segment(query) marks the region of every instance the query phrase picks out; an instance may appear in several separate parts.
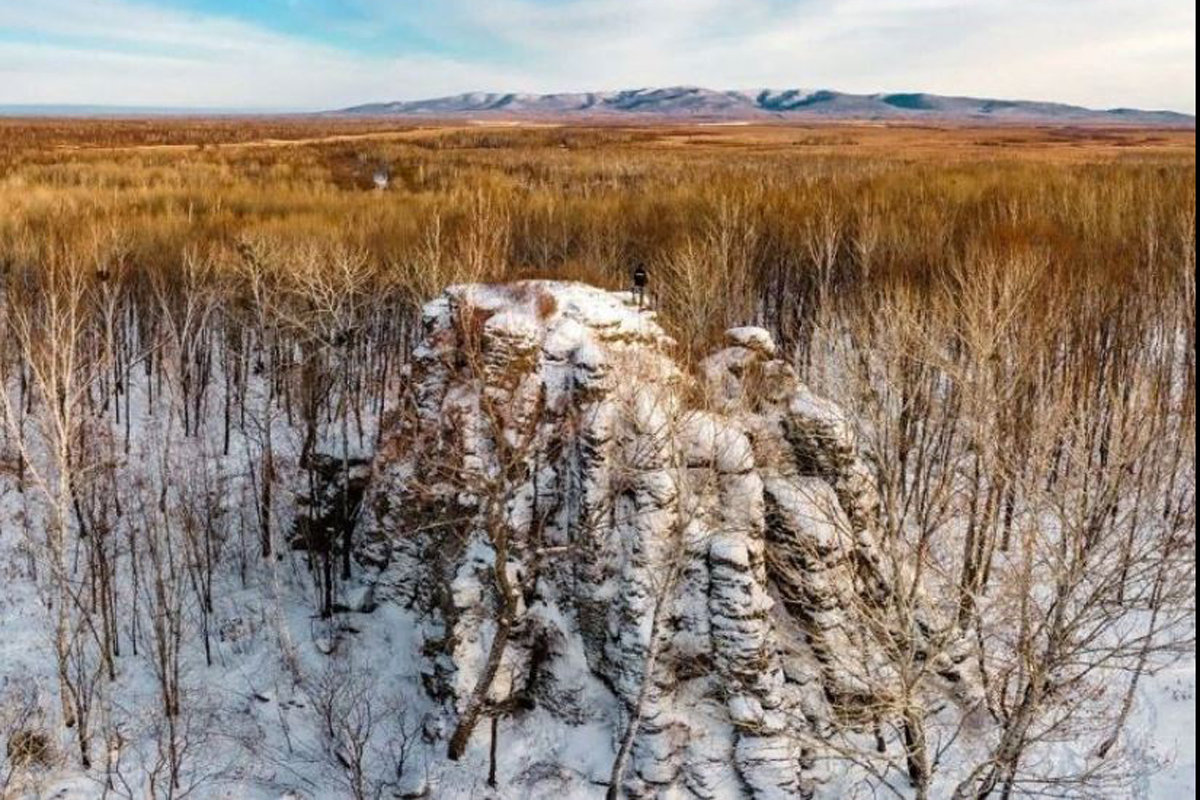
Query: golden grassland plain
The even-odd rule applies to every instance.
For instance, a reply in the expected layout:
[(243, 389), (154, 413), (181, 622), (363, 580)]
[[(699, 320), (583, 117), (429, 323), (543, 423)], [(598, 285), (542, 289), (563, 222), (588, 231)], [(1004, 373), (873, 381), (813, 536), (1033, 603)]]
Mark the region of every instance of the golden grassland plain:
[[(858, 296), (886, 286), (931, 292), (958, 266), (976, 270), (1032, 256), (1046, 261), (1038, 287), (1050, 298), (1102, 291), (1115, 300), (1148, 279), (1147, 247), (1187, 248), (1185, 231), (1194, 230), (1195, 131), (1122, 128), (932, 127), (871, 124), (602, 126), (411, 124), (382, 119), (298, 118), (124, 120), (0, 119), (0, 261), (14, 263), (58, 257), (86, 264), (118, 257), (130, 270), (172, 271), (186, 254), (220, 264), (238, 260), (239, 247), (251, 240), (275, 252), (354, 255), (369, 263), (375, 277), (417, 301), (454, 280), (502, 280), (530, 276), (576, 278), (612, 287), (624, 286), (632, 262), (649, 264), (658, 304), (688, 341), (700, 345), (726, 324), (753, 317), (787, 338), (799, 335), (818, 295)], [(386, 190), (374, 186), (380, 171), (390, 177)]]

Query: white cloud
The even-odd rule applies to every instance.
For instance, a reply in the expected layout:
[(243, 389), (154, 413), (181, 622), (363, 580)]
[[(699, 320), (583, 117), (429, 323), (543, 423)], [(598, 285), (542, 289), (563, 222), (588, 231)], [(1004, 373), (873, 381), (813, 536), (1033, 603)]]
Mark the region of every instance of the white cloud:
[(1121, 105), (1195, 110), (1195, 9), (1181, 0), (584, 0), (551, 4), (534, 0), (444, 0), (436, 4), (357, 0), (361, 13), (387, 27), (404, 26), (462, 56), (409, 52), (390, 57), (323, 45), (233, 20), (165, 10), (137, 0), (41, 0), (0, 3), (0, 30), (36, 32), (44, 39), (0, 40), (0, 103), (86, 103), (327, 108), (374, 100), (423, 97), (476, 89), (539, 91), (592, 89), (687, 83), (722, 88), (761, 86), (838, 88), (850, 91), (908, 90), (1058, 100), (1102, 107)]
[(53, 33), (47, 43), (0, 43), (0, 102), (18, 104), (59, 103), (286, 108), (322, 108), (375, 99), (401, 91), (455, 92), (479, 78), (478, 66), (438, 57), (368, 58), (230, 20), (167, 12), (118, 0), (48, 0), (47, 5), (20, 9), (0, 7), (0, 31), (7, 27)]

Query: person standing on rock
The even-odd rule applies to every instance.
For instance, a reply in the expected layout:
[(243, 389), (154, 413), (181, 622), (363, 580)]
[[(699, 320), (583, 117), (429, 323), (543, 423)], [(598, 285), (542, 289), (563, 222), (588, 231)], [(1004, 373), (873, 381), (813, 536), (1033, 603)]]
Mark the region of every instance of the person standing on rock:
[(645, 297), (645, 290), (648, 280), (648, 272), (643, 264), (638, 263), (632, 274), (632, 280), (631, 299), (636, 300), (639, 309), (643, 308)]

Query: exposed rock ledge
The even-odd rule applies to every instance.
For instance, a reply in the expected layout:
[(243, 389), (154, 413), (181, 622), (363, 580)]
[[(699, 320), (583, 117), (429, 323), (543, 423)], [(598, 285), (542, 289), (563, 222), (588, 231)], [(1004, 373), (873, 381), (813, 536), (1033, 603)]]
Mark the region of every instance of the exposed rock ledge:
[[(888, 670), (863, 609), (884, 606), (891, 579), (876, 544), (877, 496), (842, 411), (803, 387), (765, 330), (744, 327), (728, 331), (728, 345), (687, 374), (674, 359), (675, 346), (649, 313), (628, 306), (624, 296), (577, 284), (529, 282), (510, 286), (454, 286), (424, 308), (424, 339), (414, 354), (411, 405), (384, 442), (369, 493), (360, 561), (371, 567), (377, 600), (405, 603), (425, 619), (426, 689), (446, 702), (448, 720), (464, 713), (490, 657), (500, 655), (487, 706), (515, 714), (535, 707), (569, 724), (601, 724), (611, 731), (613, 752), (641, 699), (641, 714), (623, 787), (629, 797), (788, 798), (806, 793), (814, 743), (829, 722), (886, 694)], [(937, 668), (950, 682), (963, 684), (958, 664), (948, 661)], [(501, 626), (508, 638), (501, 654), (493, 643)], [(498, 551), (505, 555), (503, 581), (494, 572)]]

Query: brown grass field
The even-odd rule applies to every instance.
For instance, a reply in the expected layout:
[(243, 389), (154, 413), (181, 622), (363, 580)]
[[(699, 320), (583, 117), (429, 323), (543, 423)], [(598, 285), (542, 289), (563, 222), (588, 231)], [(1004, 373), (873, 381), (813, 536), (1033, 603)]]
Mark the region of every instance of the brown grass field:
[(607, 131), (620, 141), (620, 134), (642, 134), (637, 141), (648, 147), (678, 145), (768, 149), (810, 148), (825, 154), (850, 147), (862, 148), (864, 154), (896, 153), (901, 147), (908, 157), (980, 157), (997, 150), (1040, 158), (1089, 160), (1126, 153), (1132, 148), (1142, 153), (1176, 154), (1194, 151), (1195, 130), (1122, 127), (927, 126), (915, 124), (861, 123), (790, 124), (707, 123), (629, 126), (507, 122), (420, 124), (377, 118), (264, 118), (103, 119), (0, 119), (2, 138), (7, 152), (25, 152), (55, 149), (185, 148), (199, 146), (310, 144), (338, 141), (429, 141), (460, 130), (561, 131), (565, 137), (580, 131)]
[[(930, 286), (941, 268), (988, 254), (1046, 253), (1052, 272), (1076, 276), (1086, 272), (1121, 295), (1137, 276), (1144, 239), (1194, 218), (1195, 132), (1179, 130), (851, 125), (663, 125), (657, 126), (415, 125), (380, 119), (297, 118), (130, 120), (0, 119), (0, 260), (40, 260), (51, 249), (88, 262), (115, 254), (144, 270), (171, 269), (187, 251), (224, 263), (250, 238), (278, 248), (353, 249), (390, 281), (399, 280), (421, 296), (455, 279), (504, 279), (523, 276), (571, 277), (621, 287), (633, 260), (653, 264), (662, 307), (698, 340), (750, 311), (773, 328), (795, 327), (803, 314), (792, 307), (821, 274), (844, 295), (892, 278), (910, 286)], [(372, 178), (382, 167), (392, 176), (387, 191), (375, 191)]]
[[(1059, 305), (1078, 301), (1102, 310), (1155, 283), (1155, 275), (1193, 258), (1195, 195), (1195, 131), (1076, 128), (990, 128), (859, 125), (692, 125), (688, 126), (414, 125), (379, 119), (294, 118), (188, 119), (148, 120), (0, 120), (0, 264), (34, 267), (54, 261), (91, 269), (116, 261), (129, 276), (174, 275), (185, 259), (211, 265), (213, 274), (233, 274), (251, 245), (286, 274), (298, 262), (362, 262), (377, 285), (409, 309), (451, 282), (538, 277), (569, 278), (622, 288), (635, 261), (650, 265), (655, 302), (684, 343), (700, 351), (729, 324), (757, 321), (791, 344), (806, 342), (818, 310), (891, 292), (941, 293), (960, 271), (975, 276), (1032, 260), (1039, 264), (1032, 319), (1074, 316)], [(391, 176), (387, 190), (377, 190), (372, 179), (382, 169)]]

